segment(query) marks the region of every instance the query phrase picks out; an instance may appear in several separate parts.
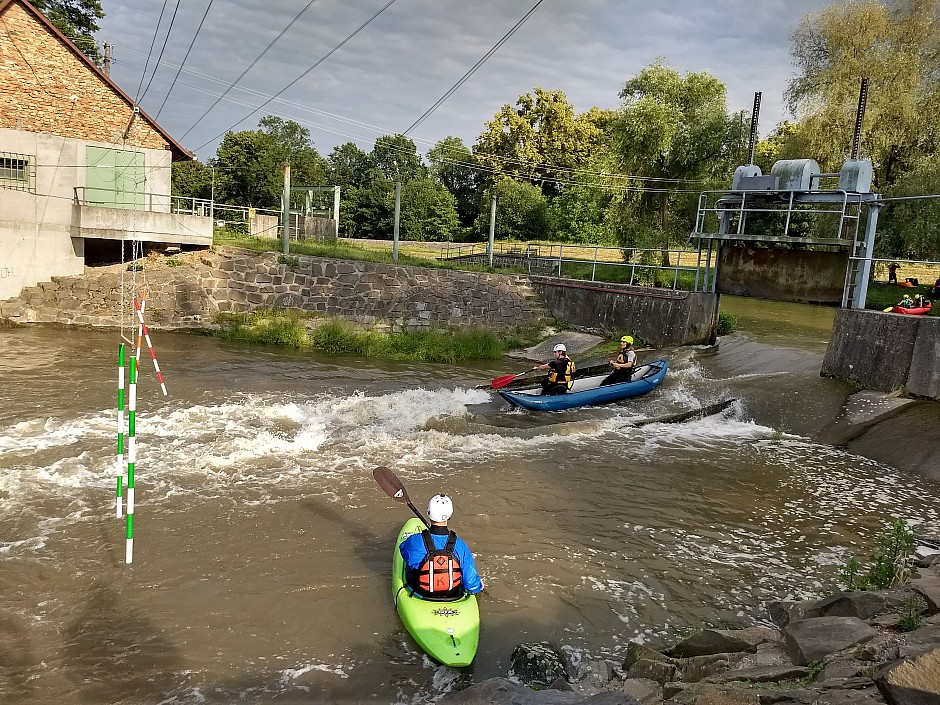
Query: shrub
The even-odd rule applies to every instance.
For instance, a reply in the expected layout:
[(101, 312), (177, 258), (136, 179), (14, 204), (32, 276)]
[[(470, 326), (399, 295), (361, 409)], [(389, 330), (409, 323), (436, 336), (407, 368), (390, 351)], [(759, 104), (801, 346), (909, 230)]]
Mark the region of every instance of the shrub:
[(737, 318), (732, 314), (724, 312), (719, 312), (717, 331), (717, 335), (726, 335), (734, 332), (737, 328)]
[(913, 532), (902, 519), (894, 519), (891, 523), (889, 529), (880, 533), (877, 540), (877, 545), (871, 555), (871, 564), (866, 574), (862, 575), (861, 568), (857, 559), (853, 556), (840, 571), (840, 578), (849, 590), (879, 590), (904, 584), (909, 579), (911, 571), (911, 561), (915, 547)]

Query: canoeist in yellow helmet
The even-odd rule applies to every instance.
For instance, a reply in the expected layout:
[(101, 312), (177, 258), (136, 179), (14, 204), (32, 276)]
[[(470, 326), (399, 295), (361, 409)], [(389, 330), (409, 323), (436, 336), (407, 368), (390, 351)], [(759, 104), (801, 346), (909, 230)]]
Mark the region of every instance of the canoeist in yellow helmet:
[(631, 381), (634, 370), (636, 366), (636, 353), (632, 348), (634, 340), (632, 336), (624, 335), (620, 340), (620, 351), (615, 359), (609, 359), (609, 363), (614, 371), (601, 382), (601, 386)]
[(547, 377), (542, 383), (543, 395), (550, 395), (565, 394), (571, 388), (573, 381), (573, 376), (576, 371), (576, 364), (567, 356), (566, 345), (558, 343), (553, 347), (553, 359), (548, 364), (537, 365), (535, 369), (550, 371)]

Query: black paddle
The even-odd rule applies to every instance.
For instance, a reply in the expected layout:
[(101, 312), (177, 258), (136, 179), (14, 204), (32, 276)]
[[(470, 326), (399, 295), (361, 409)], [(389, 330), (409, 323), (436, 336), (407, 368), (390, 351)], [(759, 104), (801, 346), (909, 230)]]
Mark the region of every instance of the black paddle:
[(407, 505), (424, 524), (426, 527), (430, 527), (429, 523), (414, 505), (399, 478), (386, 466), (378, 466), (373, 471), (374, 478), (383, 491), (394, 500)]

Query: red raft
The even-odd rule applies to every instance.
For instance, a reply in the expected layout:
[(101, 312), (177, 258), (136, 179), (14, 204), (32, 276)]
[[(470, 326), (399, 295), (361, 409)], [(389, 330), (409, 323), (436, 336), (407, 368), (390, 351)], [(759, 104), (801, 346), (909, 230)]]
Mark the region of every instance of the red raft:
[(898, 306), (894, 306), (891, 310), (891, 312), (909, 315), (926, 315), (931, 309), (931, 303), (928, 303), (926, 306), (913, 308), (909, 308)]

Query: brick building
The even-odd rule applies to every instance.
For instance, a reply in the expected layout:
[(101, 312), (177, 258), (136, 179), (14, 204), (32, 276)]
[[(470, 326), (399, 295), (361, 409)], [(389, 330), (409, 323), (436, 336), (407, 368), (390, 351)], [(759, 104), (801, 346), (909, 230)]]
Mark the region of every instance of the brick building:
[(81, 274), (86, 261), (117, 261), (129, 241), (191, 245), (211, 245), (212, 227), (210, 218), (192, 215), (193, 207), (180, 208), (171, 196), (171, 162), (193, 158), (71, 42), (26, 0), (0, 0), (0, 300), (16, 296), (22, 289), (57, 275)]

